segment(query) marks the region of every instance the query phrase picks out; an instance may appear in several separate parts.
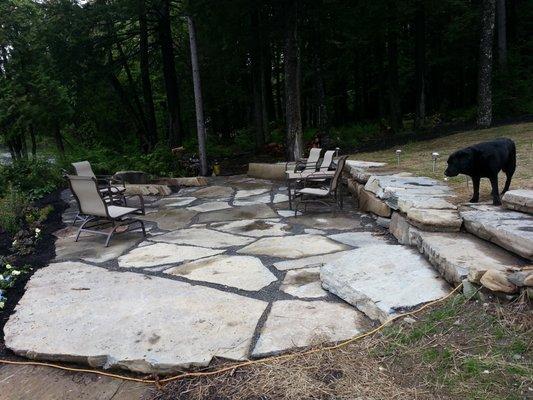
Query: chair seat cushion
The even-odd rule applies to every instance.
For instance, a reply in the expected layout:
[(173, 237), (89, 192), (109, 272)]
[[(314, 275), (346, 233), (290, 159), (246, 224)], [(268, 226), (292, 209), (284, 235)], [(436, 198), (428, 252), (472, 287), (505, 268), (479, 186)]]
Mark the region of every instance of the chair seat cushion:
[(306, 179), (311, 179), (315, 177), (317, 179), (330, 178), (334, 176), (335, 172), (336, 171), (324, 171), (322, 172), (318, 171), (310, 170), (308, 171), (293, 172), (287, 171), (286, 174), (286, 178), (290, 180)]
[(127, 207), (117, 206), (113, 205), (109, 205), (108, 208), (108, 212), (111, 218), (118, 218), (134, 212), (139, 211), (139, 208)]
[(302, 189), (297, 191), (297, 193), (302, 194), (312, 195), (321, 196), (325, 196), (329, 194), (329, 190), (325, 189), (313, 188), (304, 188)]

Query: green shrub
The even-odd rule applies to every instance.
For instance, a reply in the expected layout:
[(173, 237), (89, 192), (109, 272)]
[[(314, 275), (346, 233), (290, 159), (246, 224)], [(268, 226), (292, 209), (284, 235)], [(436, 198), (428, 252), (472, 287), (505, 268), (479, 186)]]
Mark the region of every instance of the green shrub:
[(56, 189), (62, 182), (62, 178), (60, 168), (54, 163), (43, 160), (19, 160), (10, 165), (0, 166), (0, 196), (4, 195), (8, 192), (10, 187), (17, 191), (26, 194), (31, 200), (40, 198)]
[(16, 188), (9, 187), (4, 195), (4, 197), (0, 198), (0, 228), (8, 232), (13, 235), (21, 229), (25, 220), (26, 211), (29, 205), (29, 201), (26, 195)]

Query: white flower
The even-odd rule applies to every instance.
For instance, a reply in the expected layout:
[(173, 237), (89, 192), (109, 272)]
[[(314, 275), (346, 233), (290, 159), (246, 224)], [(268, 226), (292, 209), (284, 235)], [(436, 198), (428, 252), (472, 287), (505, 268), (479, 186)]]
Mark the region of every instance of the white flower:
[(6, 264), (5, 267), (7, 269), (12, 269), (12, 266), (10, 264)]
[(4, 301), (0, 301), (0, 309), (3, 309), (5, 305), (5, 302)]
[(17, 270), (13, 270), (11, 273), (12, 275), (17, 276), (21, 274), (21, 271)]
[(35, 228), (35, 233), (38, 234), (42, 231), (41, 230), (40, 228)]
[(12, 246), (16, 246), (17, 242), (17, 240), (15, 240), (12, 242)]
[(0, 281), (4, 281), (5, 279), (3, 275), (0, 275)]

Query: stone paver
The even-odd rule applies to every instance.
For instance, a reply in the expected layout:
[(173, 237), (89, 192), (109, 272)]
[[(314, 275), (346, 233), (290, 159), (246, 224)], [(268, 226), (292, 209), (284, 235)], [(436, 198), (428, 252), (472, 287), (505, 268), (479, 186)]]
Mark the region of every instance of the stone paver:
[(244, 197), (239, 199), (236, 198), (233, 203), (236, 206), (246, 206), (260, 204), (266, 204), (270, 203), (271, 199), (270, 193), (266, 193), (261, 195), (248, 197)]
[(244, 220), (225, 223), (218, 223), (210, 225), (213, 228), (225, 232), (254, 237), (277, 236), (283, 236), (290, 233), (290, 225), (280, 222), (280, 219), (257, 219), (253, 220)]
[(244, 290), (252, 291), (256, 291), (264, 287), (277, 280), (277, 279), (262, 263), (258, 258), (250, 256), (237, 256), (220, 255), (195, 261), (165, 270), (165, 273), (184, 277), (191, 280), (209, 282), (233, 287)]
[(268, 192), (271, 190), (268, 188), (260, 188), (256, 189), (250, 189), (238, 190), (235, 195), (235, 199), (240, 199), (252, 196), (260, 195), (264, 193)]
[(508, 210), (498, 207), (486, 205), (476, 205), (463, 208), (460, 213), (467, 231), (485, 240), (487, 240), (527, 259), (533, 260), (533, 216), (524, 213)]
[(352, 216), (342, 216), (338, 214), (335, 216), (330, 213), (324, 214), (309, 213), (296, 218), (292, 217), (289, 221), (295, 224), (301, 224), (309, 228), (320, 229), (350, 230), (360, 228), (360, 221)]
[(75, 235), (71, 235), (56, 239), (56, 259), (79, 259), (90, 262), (97, 263), (106, 262), (115, 259), (141, 241), (144, 237), (139, 233), (125, 233), (115, 235), (112, 239), (111, 246), (105, 248), (105, 237), (101, 235), (93, 235), (83, 234), (80, 238), (78, 242), (75, 242)]
[(189, 210), (191, 210), (199, 212), (205, 212), (221, 210), (227, 209), (232, 207), (227, 203), (222, 201), (215, 201), (211, 202), (208, 202), (199, 204), (195, 206), (188, 207)]
[(286, 275), (280, 288), (280, 290), (295, 297), (302, 298), (319, 298), (327, 296), (328, 293), (321, 287), (320, 274), (320, 267), (314, 267), (312, 268), (305, 268), (293, 270), (289, 270)]
[(167, 209), (161, 209), (155, 212), (142, 216), (138, 217), (146, 221), (151, 221), (156, 223), (160, 229), (171, 230), (180, 229), (186, 227), (190, 223), (192, 219), (197, 213), (197, 212), (191, 210), (166, 208)]
[(235, 235), (204, 228), (190, 228), (173, 231), (151, 238), (152, 241), (177, 244), (202, 246), (208, 248), (225, 248), (235, 246), (242, 246), (251, 243), (254, 239)]
[(228, 198), (232, 195), (234, 191), (231, 187), (223, 186), (209, 186), (192, 192), (192, 196), (199, 198), (215, 198), (219, 200), (224, 198)]
[(325, 264), (340, 258), (345, 255), (349, 253), (349, 251), (341, 251), (338, 252), (326, 254), (307, 257), (291, 260), (276, 262), (275, 261), (274, 265), (278, 270), (282, 271), (294, 269), (313, 267), (320, 267)]
[(180, 198), (171, 198), (171, 202), (164, 203), (166, 206), (171, 207), (179, 207), (187, 205), (197, 200), (195, 197), (184, 197)]
[(449, 291), (448, 285), (417, 251), (400, 245), (385, 244), (363, 247), (352, 251), (343, 257), (321, 267), (321, 278), (323, 287), (359, 309), (372, 319), (384, 322), (405, 308), (410, 308), (445, 296)]
[(203, 213), (199, 216), (198, 221), (200, 223), (217, 222), (247, 219), (268, 218), (275, 218), (279, 216), (268, 206), (264, 204), (257, 204), (257, 205), (237, 207), (225, 210)]
[(517, 189), (506, 192), (502, 198), (502, 203), (506, 208), (527, 213), (529, 214), (533, 214), (533, 189)]
[(258, 320), (266, 307), (266, 302), (213, 289), (156, 277), (147, 278), (142, 275), (129, 272), (113, 272), (105, 269), (73, 262), (66, 262), (51, 265), (36, 272), (29, 282), (25, 293), (4, 329), (6, 346), (18, 354), (33, 358), (83, 362), (95, 367), (118, 367), (144, 373), (170, 373), (186, 367), (208, 365), (214, 356), (237, 360), (245, 358)]
[(276, 237), (262, 238), (251, 244), (238, 250), (238, 253), (258, 255), (263, 255), (294, 259), (314, 255), (335, 252), (345, 250), (346, 246), (342, 245), (322, 236), (316, 235), (294, 235), (296, 236)]
[(118, 259), (119, 266), (127, 268), (142, 268), (149, 267), (198, 259), (219, 254), (225, 251), (193, 246), (187, 246), (164, 243), (151, 244), (153, 245), (139, 247), (132, 250)]
[(341, 243), (354, 247), (361, 247), (370, 245), (383, 244), (385, 240), (383, 235), (376, 235), (371, 232), (347, 232), (328, 236), (330, 238)]
[(272, 307), (267, 320), (261, 332), (260, 337), (252, 353), (255, 357), (275, 353), (297, 347), (303, 347), (324, 342), (332, 342), (350, 338), (367, 329), (369, 325), (367, 319), (358, 311), (348, 305), (317, 301), (284, 300), (275, 302)]
[(519, 258), (491, 244), (472, 235), (463, 233), (436, 233), (417, 231), (414, 234), (414, 241), (420, 252), (424, 254), (446, 280), (451, 283), (458, 284), (468, 276), (470, 281), (478, 283), (482, 275), (489, 270), (503, 271), (523, 264)]

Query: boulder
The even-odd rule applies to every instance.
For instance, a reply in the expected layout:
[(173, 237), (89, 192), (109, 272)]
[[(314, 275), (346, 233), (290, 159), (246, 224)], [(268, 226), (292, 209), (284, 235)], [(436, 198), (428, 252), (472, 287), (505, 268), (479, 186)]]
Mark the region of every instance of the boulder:
[(518, 189), (516, 190), (511, 190), (506, 192), (502, 198), (502, 202), (503, 206), (509, 209), (524, 212), (529, 214), (533, 214), (533, 189)]
[(142, 171), (117, 171), (113, 176), (113, 178), (126, 183), (133, 184), (147, 184), (150, 180), (150, 176), (146, 173)]
[(392, 211), (388, 205), (373, 194), (373, 193), (366, 190), (363, 185), (356, 183), (358, 195), (359, 208), (363, 211), (371, 212), (379, 216), (387, 218), (391, 216)]
[(152, 182), (153, 183), (162, 184), (170, 186), (182, 186), (189, 187), (206, 186), (208, 183), (207, 178), (199, 176), (197, 177), (190, 177), (168, 178), (160, 178)]
[(481, 277), (480, 281), (481, 285), (493, 291), (506, 293), (510, 294), (515, 293), (517, 289), (516, 285), (512, 284), (507, 278), (507, 274), (505, 272), (496, 270), (489, 270)]
[(264, 163), (249, 163), (247, 176), (251, 177), (272, 180), (284, 180), (286, 176), (285, 173), (286, 168), (285, 163), (278, 163), (274, 164)]
[(394, 212), (390, 221), (389, 232), (393, 234), (400, 244), (411, 245), (413, 240), (412, 237), (413, 232), (418, 230), (410, 224), (404, 216), (397, 212)]
[(171, 195), (172, 191), (169, 186), (165, 185), (151, 184), (126, 184), (126, 188), (125, 195), (155, 195), (166, 196)]

